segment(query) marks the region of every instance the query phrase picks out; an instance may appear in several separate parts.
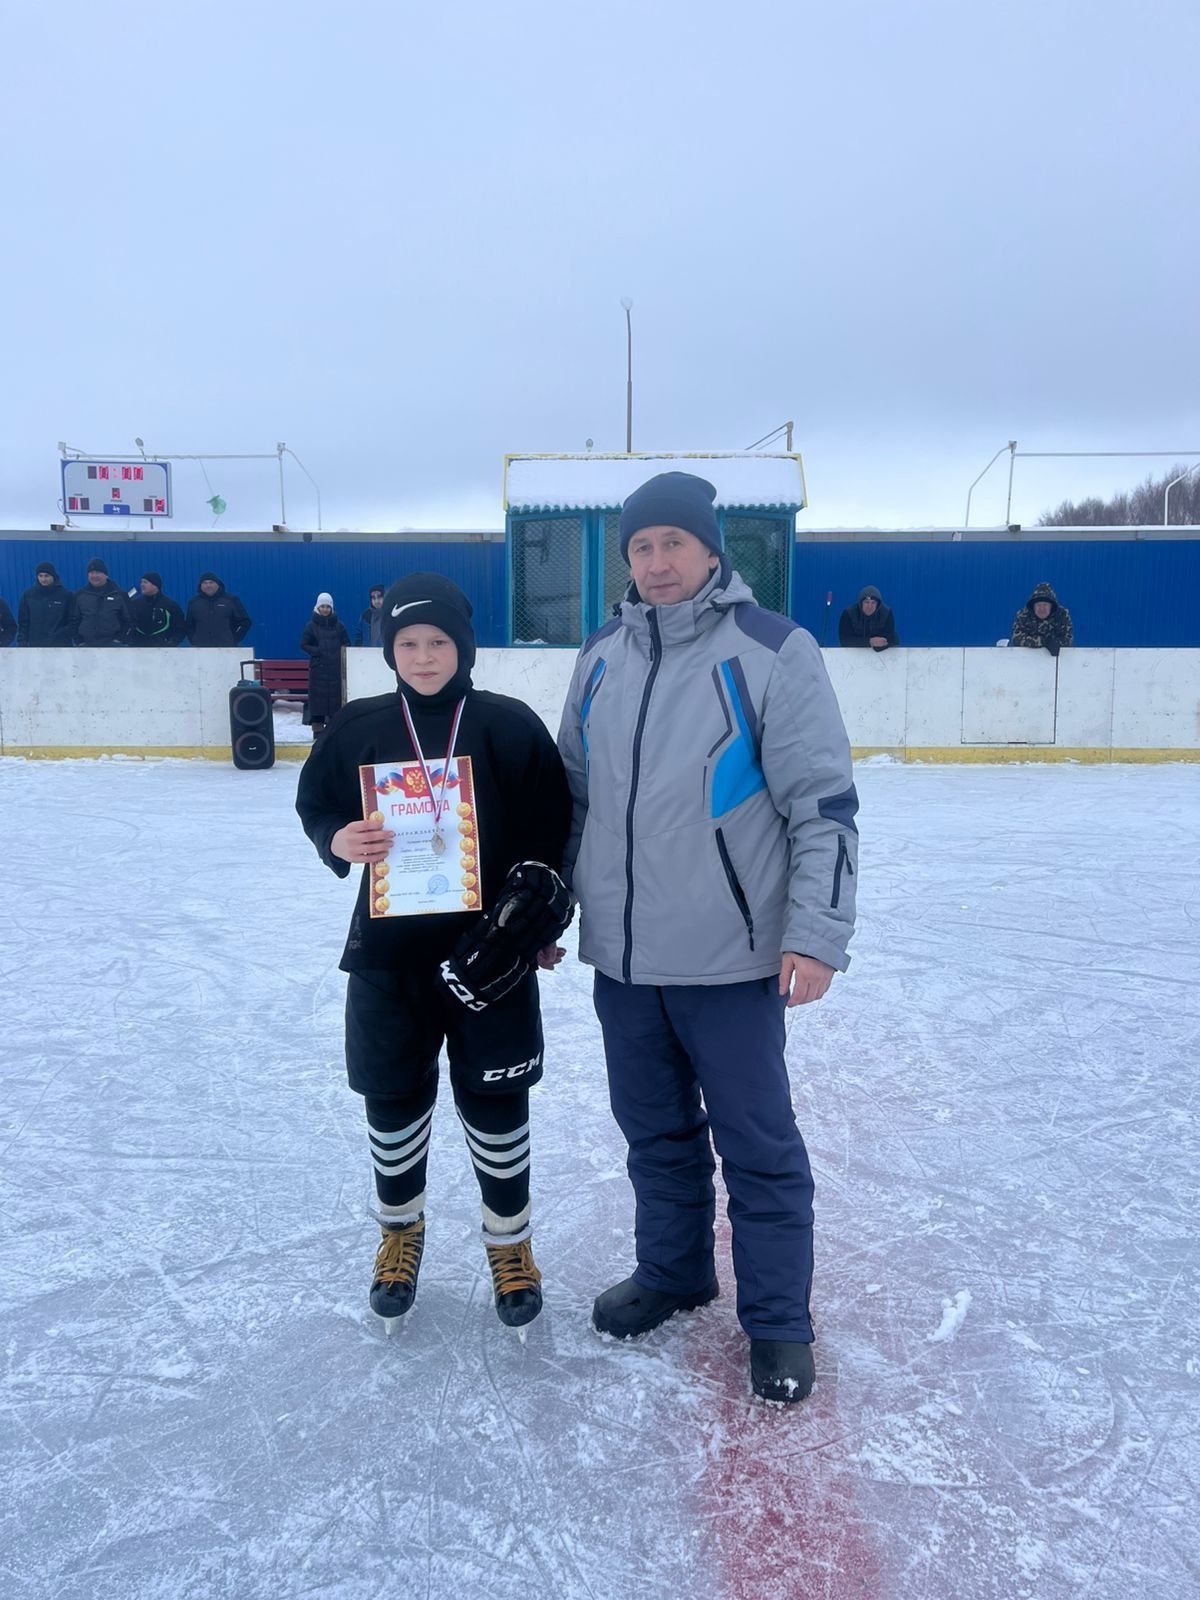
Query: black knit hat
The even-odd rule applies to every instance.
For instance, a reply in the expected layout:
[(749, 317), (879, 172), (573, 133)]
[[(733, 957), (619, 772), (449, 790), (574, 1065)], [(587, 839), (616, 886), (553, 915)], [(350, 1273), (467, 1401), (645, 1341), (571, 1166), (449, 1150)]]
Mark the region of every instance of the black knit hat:
[(458, 653), (458, 674), (469, 673), (475, 662), (476, 644), (471, 622), (472, 608), (464, 593), (451, 581), (438, 574), (419, 573), (405, 577), (391, 586), (384, 596), (381, 632), (384, 657), (390, 667), (395, 668), (394, 642), (397, 632), (406, 627), (421, 623), (440, 628), (455, 642)]
[(163, 580), (158, 572), (148, 571), (142, 574), (142, 581), (150, 581), (161, 593), (163, 586)]
[(87, 563), (86, 573), (99, 572), (105, 574), (107, 577), (108, 571), (105, 561), (99, 557), (94, 557)]
[(38, 564), (35, 570), (35, 576), (43, 574), (47, 574), (53, 577), (58, 582), (59, 576), (55, 567), (50, 561), (45, 561)]
[(714, 508), (716, 489), (710, 482), (696, 475), (680, 472), (669, 472), (655, 476), (639, 487), (625, 500), (619, 519), (620, 554), (628, 562), (628, 546), (633, 535), (641, 529), (656, 526), (677, 527), (691, 533), (716, 554), (722, 554), (722, 545)]

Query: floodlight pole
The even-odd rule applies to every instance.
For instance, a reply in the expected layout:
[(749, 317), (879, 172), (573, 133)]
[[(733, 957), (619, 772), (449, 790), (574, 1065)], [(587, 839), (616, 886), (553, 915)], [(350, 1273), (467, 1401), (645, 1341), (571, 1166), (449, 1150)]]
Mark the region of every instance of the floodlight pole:
[[(964, 529), (969, 527), (970, 508), (973, 490), (990, 469), (993, 464), (1007, 449), (1011, 454), (1015, 453), (1017, 440), (1009, 440), (1006, 445), (997, 451), (977, 477), (972, 483), (968, 491), (964, 521)], [(1011, 496), (1011, 462), (1010, 464), (1010, 500)]]
[(632, 343), (631, 320), (632, 299), (625, 297), (620, 301), (625, 313), (627, 328), (627, 383), (626, 406), (626, 455), (632, 454)]
[(313, 486), (316, 495), (318, 532), (323, 532), (322, 515), (322, 504), (320, 487), (298, 456), (291, 448), (285, 445), (281, 447), (293, 459)]
[(1163, 523), (1164, 527), (1168, 526), (1168, 502), (1170, 490), (1200, 469), (1200, 460), (1189, 468), (1182, 474), (1167, 485), (1164, 491), (1164, 504)]
[(789, 454), (793, 453), (793, 444), (794, 422), (789, 420), (775, 428), (768, 434), (746, 447), (746, 453), (753, 451), (776, 440), (781, 433), (786, 434), (786, 450)]
[(286, 527), (285, 493), (284, 488), (283, 455), (286, 448), (286, 444), (281, 442), (276, 445), (278, 464), (281, 508), (280, 513), (280, 525)]

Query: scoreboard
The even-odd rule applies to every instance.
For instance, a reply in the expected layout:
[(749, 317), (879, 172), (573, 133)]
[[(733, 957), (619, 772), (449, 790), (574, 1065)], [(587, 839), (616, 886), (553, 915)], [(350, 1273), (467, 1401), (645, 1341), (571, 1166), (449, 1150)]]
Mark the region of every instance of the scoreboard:
[(172, 516), (170, 467), (168, 463), (143, 459), (127, 460), (71, 459), (62, 461), (62, 498), (64, 512), (75, 515), (160, 516)]

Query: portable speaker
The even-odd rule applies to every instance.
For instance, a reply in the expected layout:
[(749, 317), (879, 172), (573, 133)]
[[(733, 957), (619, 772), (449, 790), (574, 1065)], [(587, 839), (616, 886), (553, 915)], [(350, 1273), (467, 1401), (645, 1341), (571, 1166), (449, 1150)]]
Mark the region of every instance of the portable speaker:
[(242, 769), (266, 769), (274, 766), (275, 748), (271, 693), (258, 683), (243, 681), (230, 691), (229, 700), (232, 756), (235, 767)]

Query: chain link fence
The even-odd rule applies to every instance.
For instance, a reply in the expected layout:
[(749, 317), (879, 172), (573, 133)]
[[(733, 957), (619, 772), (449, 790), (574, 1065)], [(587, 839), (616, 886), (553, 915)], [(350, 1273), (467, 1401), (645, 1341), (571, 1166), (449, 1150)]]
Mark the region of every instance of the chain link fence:
[(757, 603), (764, 608), (786, 615), (788, 610), (788, 567), (792, 545), (791, 519), (727, 514), (725, 518), (725, 549), (732, 567), (752, 589)]
[(583, 519), (578, 517), (518, 518), (511, 523), (512, 555), (512, 640), (514, 644), (578, 645), (582, 642), (582, 561)]
[(603, 614), (599, 620), (601, 624), (611, 619), (615, 609), (624, 599), (631, 580), (629, 566), (620, 553), (618, 530), (620, 512), (604, 513), (603, 554)]

